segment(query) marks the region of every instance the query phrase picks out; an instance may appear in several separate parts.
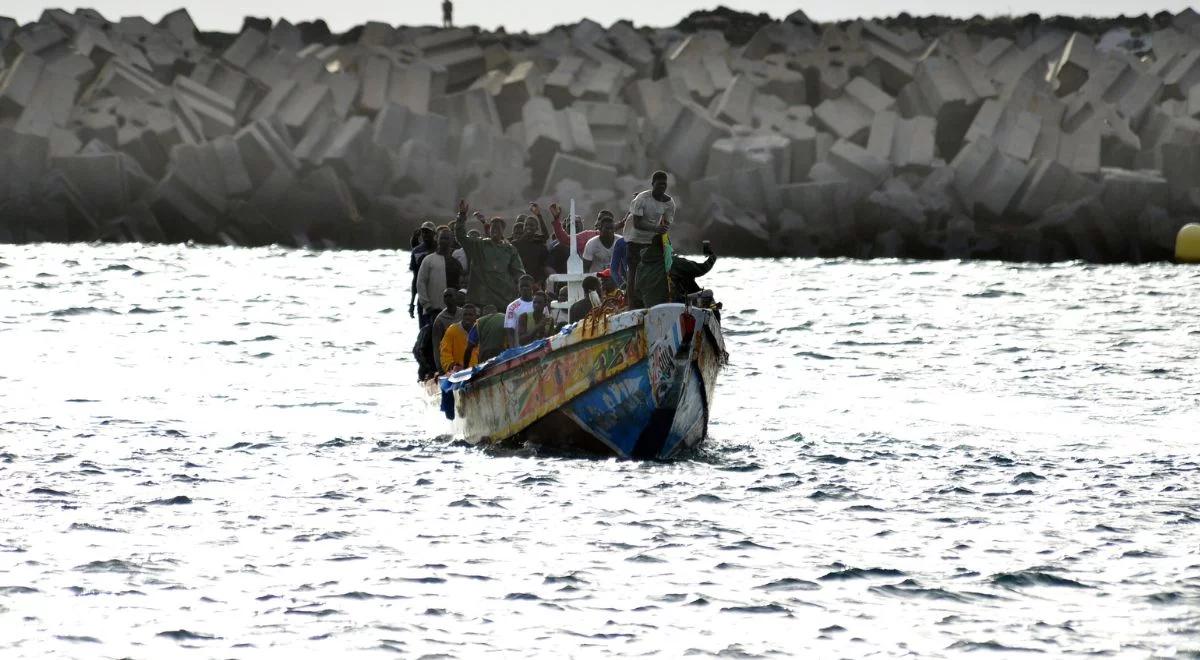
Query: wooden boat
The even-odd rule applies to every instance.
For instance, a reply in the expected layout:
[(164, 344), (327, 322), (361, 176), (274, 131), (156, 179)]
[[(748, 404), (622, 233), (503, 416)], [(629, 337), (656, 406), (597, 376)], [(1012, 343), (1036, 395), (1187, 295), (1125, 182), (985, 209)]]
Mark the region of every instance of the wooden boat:
[(717, 376), (727, 359), (720, 322), (716, 311), (679, 304), (664, 304), (653, 308), (605, 315), (600, 309), (556, 335), (503, 353), (480, 366), (440, 378), (444, 410), (461, 423), (461, 435), (473, 443), (526, 444), (562, 450), (614, 455), (625, 458), (667, 459), (705, 439)]

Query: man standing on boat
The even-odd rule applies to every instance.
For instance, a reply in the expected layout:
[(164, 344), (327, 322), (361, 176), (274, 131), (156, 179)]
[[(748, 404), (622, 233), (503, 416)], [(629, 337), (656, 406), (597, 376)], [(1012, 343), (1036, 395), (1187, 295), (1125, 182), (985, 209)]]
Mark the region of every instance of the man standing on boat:
[(441, 4), (443, 19), (443, 27), (448, 29), (453, 27), (453, 4), (451, 0), (444, 0)]
[(419, 307), (419, 316), (422, 320), (421, 326), (431, 323), (445, 307), (443, 292), (449, 287), (456, 290), (463, 284), (460, 279), (462, 269), (460, 263), (452, 257), (453, 238), (448, 228), (443, 226), (438, 230), (435, 251), (424, 256), (420, 263), (417, 273), (417, 296)]
[(412, 280), (410, 302), (408, 309), (410, 318), (418, 318), (418, 327), (423, 327), (428, 321), (422, 317), (418, 317), (416, 305), (417, 293), (417, 279), (419, 268), (424, 257), (436, 250), (436, 228), (432, 222), (426, 221), (421, 225), (418, 235), (420, 240), (412, 248), (409, 267), (412, 274)]
[(627, 247), (627, 270), (626, 277), (630, 310), (643, 307), (636, 282), (637, 270), (642, 250), (648, 248), (655, 237), (666, 233), (674, 219), (677, 211), (677, 201), (667, 194), (668, 182), (668, 174), (664, 171), (655, 171), (651, 178), (652, 188), (636, 195), (630, 204), (630, 223), (626, 225), (625, 236)]
[(517, 281), (526, 272), (515, 247), (504, 238), (505, 222), (502, 218), (493, 218), (487, 227), (489, 238), (477, 238), (469, 236), (466, 229), (468, 207), (465, 200), (460, 202), (455, 227), (455, 237), (465, 252), (468, 264), (468, 301), (481, 306), (491, 305), (497, 309), (504, 309), (518, 294)]

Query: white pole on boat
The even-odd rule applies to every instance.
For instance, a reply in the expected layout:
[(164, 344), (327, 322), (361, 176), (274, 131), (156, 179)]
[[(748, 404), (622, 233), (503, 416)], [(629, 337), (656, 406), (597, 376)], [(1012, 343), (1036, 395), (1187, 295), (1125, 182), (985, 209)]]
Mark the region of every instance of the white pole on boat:
[(575, 200), (571, 199), (570, 203), (569, 228), (569, 236), (570, 240), (569, 255), (567, 262), (567, 273), (572, 275), (583, 274), (584, 268), (582, 258), (578, 253), (577, 244), (576, 209)]

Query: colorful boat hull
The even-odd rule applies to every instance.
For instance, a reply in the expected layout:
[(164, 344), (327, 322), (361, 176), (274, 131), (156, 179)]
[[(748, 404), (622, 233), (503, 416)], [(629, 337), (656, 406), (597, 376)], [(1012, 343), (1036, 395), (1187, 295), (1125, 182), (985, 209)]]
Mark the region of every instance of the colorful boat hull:
[(726, 358), (720, 324), (713, 311), (670, 304), (581, 322), (546, 340), (507, 352), (481, 366), (442, 379), (442, 392), (453, 393), (455, 417), (461, 421), (461, 434), (471, 443), (530, 444), (570, 451), (611, 454), (629, 458), (668, 458), (704, 440), (717, 378)]

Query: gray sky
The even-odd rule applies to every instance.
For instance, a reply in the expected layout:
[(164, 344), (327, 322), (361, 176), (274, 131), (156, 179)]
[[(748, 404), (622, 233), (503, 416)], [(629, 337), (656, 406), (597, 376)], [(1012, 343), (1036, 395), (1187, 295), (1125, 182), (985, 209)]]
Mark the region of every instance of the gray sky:
[[(914, 15), (936, 14), (966, 16), (978, 13), (986, 16), (1030, 13), (1109, 16), (1158, 12), (1165, 9), (1174, 13), (1188, 7), (1188, 0), (1153, 0), (1141, 3), (1118, 0), (1060, 0), (1055, 3), (1035, 0), (984, 0), (975, 3), (958, 0), (911, 0), (905, 3), (885, 3), (878, 0), (843, 0), (819, 3), (806, 8), (793, 0), (713, 0), (707, 4), (680, 0), (601, 0), (586, 3), (573, 0), (455, 0), (456, 23), (478, 25), (491, 29), (503, 25), (509, 31), (542, 31), (554, 25), (575, 22), (586, 16), (606, 25), (624, 18), (632, 18), (637, 25), (670, 26), (695, 9), (723, 4), (743, 11), (766, 12), (779, 19), (800, 7), (813, 19), (822, 21), (888, 15), (904, 11)], [(276, 18), (285, 17), (294, 22), (323, 17), (335, 32), (369, 20), (408, 25), (440, 23), (440, 0), (259, 0), (206, 0), (191, 4), (190, 13), (201, 29), (231, 31), (240, 27), (243, 15)], [(180, 0), (94, 0), (88, 4), (112, 20), (127, 15), (143, 16), (153, 21), (181, 5)], [(63, 5), (32, 0), (1, 0), (0, 15), (10, 16), (23, 23), (35, 20), (44, 8)]]

